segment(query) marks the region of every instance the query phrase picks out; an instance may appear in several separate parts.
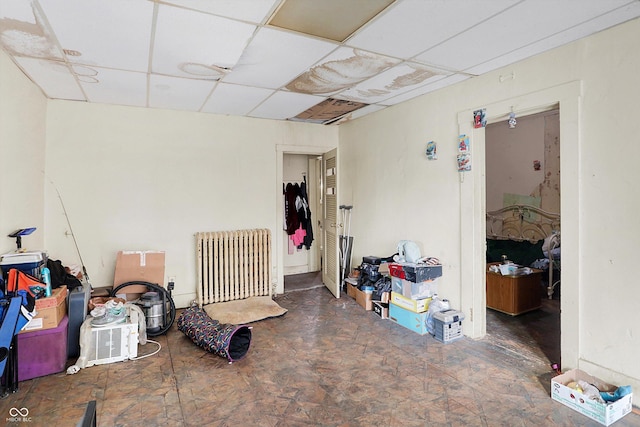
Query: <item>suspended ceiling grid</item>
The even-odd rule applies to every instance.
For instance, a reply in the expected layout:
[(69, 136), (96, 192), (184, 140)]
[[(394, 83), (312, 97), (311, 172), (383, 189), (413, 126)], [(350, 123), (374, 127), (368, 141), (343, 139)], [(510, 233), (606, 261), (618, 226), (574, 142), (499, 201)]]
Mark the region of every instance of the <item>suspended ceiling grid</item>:
[(30, 0), (0, 0), (0, 45), (26, 75), (41, 88), (47, 98), (273, 119), (306, 121), (314, 123), (341, 123), (496, 69), (640, 16), (640, 0), (322, 0)]

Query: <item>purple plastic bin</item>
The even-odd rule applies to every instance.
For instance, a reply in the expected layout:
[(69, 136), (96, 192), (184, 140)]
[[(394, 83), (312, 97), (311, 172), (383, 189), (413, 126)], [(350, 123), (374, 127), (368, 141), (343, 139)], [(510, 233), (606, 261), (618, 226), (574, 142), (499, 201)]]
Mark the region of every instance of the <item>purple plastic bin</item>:
[(18, 381), (23, 381), (64, 371), (67, 359), (67, 334), (68, 318), (66, 315), (56, 328), (26, 332), (18, 335)]

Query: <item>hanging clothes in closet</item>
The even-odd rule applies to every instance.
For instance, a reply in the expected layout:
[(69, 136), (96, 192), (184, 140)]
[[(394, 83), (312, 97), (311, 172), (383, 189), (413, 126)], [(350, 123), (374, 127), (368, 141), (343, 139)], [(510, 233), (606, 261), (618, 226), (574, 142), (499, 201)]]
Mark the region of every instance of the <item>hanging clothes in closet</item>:
[(313, 233), (311, 217), (311, 212), (309, 207), (306, 184), (306, 175), (302, 183), (293, 183), (283, 184), (284, 202), (284, 227), (289, 237), (289, 253), (293, 253), (291, 249), (296, 248), (300, 250), (304, 247), (310, 249), (313, 239)]

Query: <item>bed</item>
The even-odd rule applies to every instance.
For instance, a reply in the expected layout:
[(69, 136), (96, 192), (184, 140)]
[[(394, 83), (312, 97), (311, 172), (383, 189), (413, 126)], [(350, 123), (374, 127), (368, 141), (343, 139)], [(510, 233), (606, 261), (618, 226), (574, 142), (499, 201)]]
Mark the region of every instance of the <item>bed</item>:
[(548, 275), (547, 290), (548, 299), (552, 299), (556, 286), (560, 283), (559, 274), (561, 265), (560, 246), (560, 214), (548, 212), (533, 206), (520, 204), (516, 204), (486, 213), (487, 263), (502, 261), (504, 255), (511, 261), (517, 264), (545, 270)]

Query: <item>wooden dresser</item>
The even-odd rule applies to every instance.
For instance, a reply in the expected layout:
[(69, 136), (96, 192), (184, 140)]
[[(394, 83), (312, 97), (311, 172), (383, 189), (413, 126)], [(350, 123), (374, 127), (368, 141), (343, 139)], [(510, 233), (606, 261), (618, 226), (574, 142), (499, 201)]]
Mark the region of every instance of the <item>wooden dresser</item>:
[(541, 307), (542, 289), (541, 281), (543, 270), (534, 269), (530, 275), (503, 275), (499, 273), (495, 273), (488, 270), (490, 264), (488, 264), (486, 275), (486, 307), (515, 316)]

